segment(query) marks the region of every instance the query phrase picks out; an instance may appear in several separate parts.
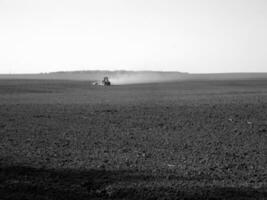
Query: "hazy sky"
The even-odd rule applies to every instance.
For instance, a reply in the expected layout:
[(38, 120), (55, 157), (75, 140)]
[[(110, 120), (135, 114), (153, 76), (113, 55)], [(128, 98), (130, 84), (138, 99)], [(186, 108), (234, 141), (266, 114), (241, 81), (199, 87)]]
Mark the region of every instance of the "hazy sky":
[(219, 72), (267, 72), (267, 0), (0, 0), (0, 73), (29, 73), (65, 70), (115, 69), (138, 70), (170, 70), (196, 73)]

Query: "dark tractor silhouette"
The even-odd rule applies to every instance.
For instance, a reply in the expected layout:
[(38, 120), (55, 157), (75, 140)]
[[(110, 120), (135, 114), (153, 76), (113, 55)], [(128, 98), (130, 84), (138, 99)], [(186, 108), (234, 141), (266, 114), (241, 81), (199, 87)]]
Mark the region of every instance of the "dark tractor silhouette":
[(102, 81), (103, 85), (106, 86), (110, 86), (111, 84), (111, 83), (108, 78), (109, 77), (104, 77), (104, 79)]

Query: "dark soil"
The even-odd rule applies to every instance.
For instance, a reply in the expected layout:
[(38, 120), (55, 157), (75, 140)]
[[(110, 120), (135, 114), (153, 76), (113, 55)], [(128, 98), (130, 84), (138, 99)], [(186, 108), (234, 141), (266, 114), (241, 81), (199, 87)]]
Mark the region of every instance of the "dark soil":
[(170, 83), (102, 87), (92, 86), (88, 82), (21, 80), (0, 80), (0, 199), (265, 199), (267, 195), (267, 161), (266, 157), (267, 121), (267, 80), (229, 81), (193, 81)]

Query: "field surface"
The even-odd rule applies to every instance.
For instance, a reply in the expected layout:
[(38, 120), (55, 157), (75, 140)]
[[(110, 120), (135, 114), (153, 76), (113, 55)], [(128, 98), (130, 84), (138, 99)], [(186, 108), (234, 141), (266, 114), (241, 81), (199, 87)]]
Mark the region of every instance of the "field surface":
[(204, 81), (185, 81), (169, 83), (129, 85), (120, 85), (108, 87), (91, 86), (89, 82), (78, 81), (34, 80), (0, 80), (0, 199), (67, 199), (216, 199), (267, 199), (267, 79), (260, 80)]

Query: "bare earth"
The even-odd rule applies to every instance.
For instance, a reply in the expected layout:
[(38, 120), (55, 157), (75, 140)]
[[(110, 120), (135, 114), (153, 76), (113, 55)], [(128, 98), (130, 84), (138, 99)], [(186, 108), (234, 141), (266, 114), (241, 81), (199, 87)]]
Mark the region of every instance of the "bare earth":
[(267, 199), (267, 79), (258, 80), (198, 81), (185, 81), (169, 83), (111, 86), (112, 87), (91, 86), (89, 82), (81, 81), (29, 80), (0, 80), (0, 199), (60, 199), (64, 200), (77, 199)]

